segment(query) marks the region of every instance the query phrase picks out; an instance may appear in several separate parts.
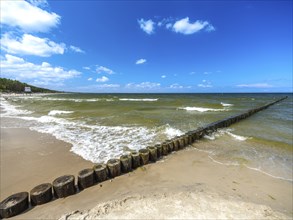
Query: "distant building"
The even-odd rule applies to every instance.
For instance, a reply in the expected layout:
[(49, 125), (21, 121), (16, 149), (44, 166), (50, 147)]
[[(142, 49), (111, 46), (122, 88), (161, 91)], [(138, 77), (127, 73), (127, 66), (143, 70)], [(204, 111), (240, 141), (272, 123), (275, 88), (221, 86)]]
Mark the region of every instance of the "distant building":
[(24, 90), (25, 93), (31, 93), (31, 87), (25, 87)]

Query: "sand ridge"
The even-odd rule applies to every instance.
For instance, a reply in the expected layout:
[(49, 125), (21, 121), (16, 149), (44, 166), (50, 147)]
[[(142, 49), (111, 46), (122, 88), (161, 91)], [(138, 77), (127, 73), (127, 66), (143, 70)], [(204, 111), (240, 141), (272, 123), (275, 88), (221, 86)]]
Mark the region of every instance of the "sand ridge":
[(239, 201), (224, 199), (218, 195), (200, 192), (189, 192), (183, 191), (179, 193), (172, 193), (156, 194), (144, 196), (139, 195), (129, 196), (119, 200), (115, 200), (99, 204), (90, 210), (82, 211), (75, 211), (71, 213), (63, 215), (59, 220), (76, 220), (99, 219), (236, 219), (289, 219), (289, 217), (279, 212), (273, 211), (270, 207), (263, 205), (256, 205), (256, 204)]

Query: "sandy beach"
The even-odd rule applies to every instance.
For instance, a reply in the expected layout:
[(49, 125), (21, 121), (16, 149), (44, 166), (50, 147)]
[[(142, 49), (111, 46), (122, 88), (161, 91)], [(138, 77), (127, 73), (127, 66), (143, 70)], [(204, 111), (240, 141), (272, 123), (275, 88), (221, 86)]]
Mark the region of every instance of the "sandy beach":
[[(210, 141), (201, 141), (181, 151), (175, 152), (159, 161), (140, 168), (132, 172), (94, 186), (64, 199), (57, 199), (47, 204), (31, 208), (25, 212), (11, 219), (113, 219), (121, 218), (126, 219), (166, 219), (170, 218), (185, 219), (285, 219), (292, 219), (292, 182), (276, 179), (261, 173), (242, 166), (227, 166), (216, 163), (210, 159), (206, 153), (196, 149), (197, 146), (210, 144)], [(29, 191), (35, 186), (41, 183), (52, 182), (55, 178), (64, 174), (72, 174), (76, 176), (79, 170), (93, 166), (93, 164), (70, 152), (70, 145), (56, 139), (51, 136), (39, 133), (22, 128), (1, 128), (1, 200), (14, 193), (22, 191)], [(225, 145), (225, 140), (220, 138), (212, 143), (220, 147)]]

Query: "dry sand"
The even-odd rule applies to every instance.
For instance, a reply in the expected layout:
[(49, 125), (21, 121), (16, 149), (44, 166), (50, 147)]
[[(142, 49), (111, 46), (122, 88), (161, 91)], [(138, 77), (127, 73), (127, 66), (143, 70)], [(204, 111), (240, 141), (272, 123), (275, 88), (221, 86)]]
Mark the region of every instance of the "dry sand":
[[(242, 166), (227, 166), (218, 164), (212, 161), (206, 153), (196, 150), (195, 146), (209, 144), (209, 142), (200, 142), (186, 149), (172, 154), (160, 161), (140, 168), (132, 172), (89, 188), (65, 199), (57, 199), (47, 204), (31, 208), (26, 212), (11, 219), (96, 219), (100, 218), (109, 219), (121, 218), (126, 219), (147, 219), (154, 218), (159, 219), (168, 218), (185, 219), (189, 218), (196, 219), (226, 218), (231, 219), (292, 219), (292, 183), (274, 178)], [(64, 174), (72, 174), (76, 175), (79, 170), (92, 166), (92, 164), (69, 152), (70, 145), (46, 135), (24, 129), (1, 129), (1, 200), (13, 193), (21, 191), (28, 191), (40, 183), (51, 182), (57, 177)], [(212, 143), (222, 147), (225, 143), (221, 138)]]

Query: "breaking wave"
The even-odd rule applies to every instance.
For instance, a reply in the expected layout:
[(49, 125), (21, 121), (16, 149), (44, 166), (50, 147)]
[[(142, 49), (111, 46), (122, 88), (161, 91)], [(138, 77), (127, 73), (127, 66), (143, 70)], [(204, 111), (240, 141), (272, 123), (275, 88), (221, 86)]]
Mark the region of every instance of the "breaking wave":
[(212, 111), (227, 111), (227, 109), (218, 109), (212, 108), (196, 107), (179, 107), (181, 108), (177, 108), (181, 110), (192, 111), (205, 112)]

